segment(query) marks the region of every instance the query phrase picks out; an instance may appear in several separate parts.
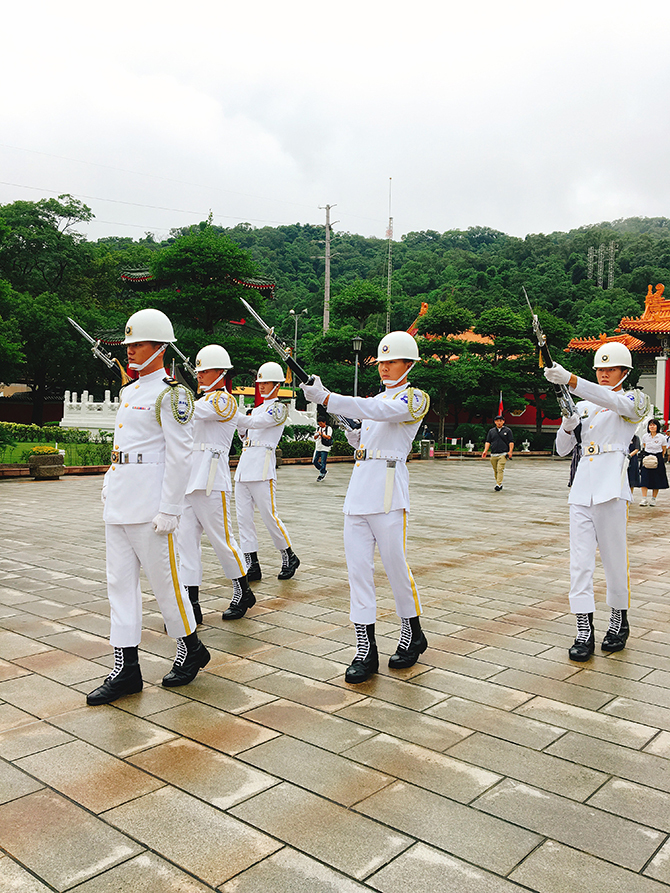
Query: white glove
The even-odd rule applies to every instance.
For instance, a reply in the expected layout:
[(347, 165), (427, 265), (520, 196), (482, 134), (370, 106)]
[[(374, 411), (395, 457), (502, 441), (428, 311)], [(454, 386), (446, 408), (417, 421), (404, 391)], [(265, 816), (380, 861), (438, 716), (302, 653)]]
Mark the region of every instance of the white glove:
[(573, 432), (580, 423), (581, 419), (579, 412), (575, 411), (568, 417), (564, 417), (562, 421), (561, 428), (568, 433)]
[(567, 370), (558, 363), (554, 363), (551, 367), (545, 367), (544, 372), (545, 377), (550, 383), (561, 385), (566, 385), (569, 383), (572, 373)]
[(175, 531), (179, 522), (179, 516), (162, 513), (158, 513), (152, 521), (152, 524), (155, 532), (160, 535), (169, 535)]
[(303, 383), (300, 386), (309, 402), (319, 404), (323, 404), (324, 401), (330, 393), (330, 392), (323, 384), (319, 376), (314, 376), (313, 380), (311, 384)]

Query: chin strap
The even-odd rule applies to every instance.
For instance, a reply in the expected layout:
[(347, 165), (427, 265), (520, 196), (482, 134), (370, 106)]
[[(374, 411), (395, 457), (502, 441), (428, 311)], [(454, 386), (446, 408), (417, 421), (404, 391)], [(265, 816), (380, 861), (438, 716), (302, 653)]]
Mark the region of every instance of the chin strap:
[(218, 382), (219, 382), (224, 378), (228, 370), (224, 370), (210, 385), (206, 386), (200, 385), (200, 391), (205, 393), (213, 389)]
[(265, 401), (273, 398), (281, 385), (281, 382), (277, 382), (276, 385), (268, 395), (263, 395), (263, 400)]
[(142, 371), (157, 358), (162, 351), (166, 350), (168, 343), (163, 343), (143, 364), (132, 363), (128, 363), (129, 368), (139, 372)]
[(628, 376), (631, 370), (627, 370), (620, 380), (616, 384), (604, 386), (609, 390), (614, 390), (622, 385)]
[(393, 387), (398, 386), (401, 381), (407, 377), (416, 364), (414, 361), (411, 366), (407, 370), (399, 379), (394, 380), (382, 379), (382, 382), (385, 387)]

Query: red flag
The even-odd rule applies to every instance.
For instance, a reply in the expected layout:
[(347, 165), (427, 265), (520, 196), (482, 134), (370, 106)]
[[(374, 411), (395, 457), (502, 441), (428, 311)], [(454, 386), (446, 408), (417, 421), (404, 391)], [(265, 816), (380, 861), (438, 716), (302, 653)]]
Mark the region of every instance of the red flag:
[(502, 389), (500, 392), (499, 402), (498, 415), (503, 415), (503, 402)]

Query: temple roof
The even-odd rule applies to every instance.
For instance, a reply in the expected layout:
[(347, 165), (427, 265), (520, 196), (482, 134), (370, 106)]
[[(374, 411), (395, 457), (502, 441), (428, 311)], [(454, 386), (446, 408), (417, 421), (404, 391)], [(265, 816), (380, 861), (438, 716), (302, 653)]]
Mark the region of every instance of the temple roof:
[[(120, 274), (122, 280), (131, 284), (135, 283), (156, 281), (148, 266), (139, 268), (122, 270)], [(275, 285), (273, 280), (262, 277), (252, 277), (248, 278), (232, 278), (233, 282), (239, 285), (261, 291), (268, 290), (274, 291)]]
[(622, 318), (617, 331), (630, 332), (637, 332), (653, 334), (670, 334), (670, 301), (663, 298), (664, 284), (657, 284), (654, 293), (650, 284), (645, 301), (645, 309), (643, 315), (637, 318), (629, 317)]
[(658, 346), (652, 346), (645, 344), (645, 342), (626, 333), (612, 337), (602, 333), (598, 337), (576, 338), (572, 338), (566, 350), (568, 352), (572, 350), (580, 352), (593, 352), (599, 348), (602, 344), (612, 342), (619, 342), (625, 345), (631, 352), (655, 354), (658, 353)]

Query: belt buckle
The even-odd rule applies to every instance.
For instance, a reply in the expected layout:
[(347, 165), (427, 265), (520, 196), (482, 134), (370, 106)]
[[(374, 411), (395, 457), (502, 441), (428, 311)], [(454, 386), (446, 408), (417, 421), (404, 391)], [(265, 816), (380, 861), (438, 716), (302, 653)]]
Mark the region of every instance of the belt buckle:
[(354, 455), (356, 460), (358, 461), (365, 460), (366, 456), (366, 449), (362, 448), (358, 448), (357, 450), (356, 448)]
[(114, 463), (119, 463), (121, 460), (121, 452), (117, 450), (112, 450), (111, 453), (111, 462)]
[(593, 455), (598, 454), (600, 450), (599, 445), (591, 441), (585, 448), (585, 455)]

